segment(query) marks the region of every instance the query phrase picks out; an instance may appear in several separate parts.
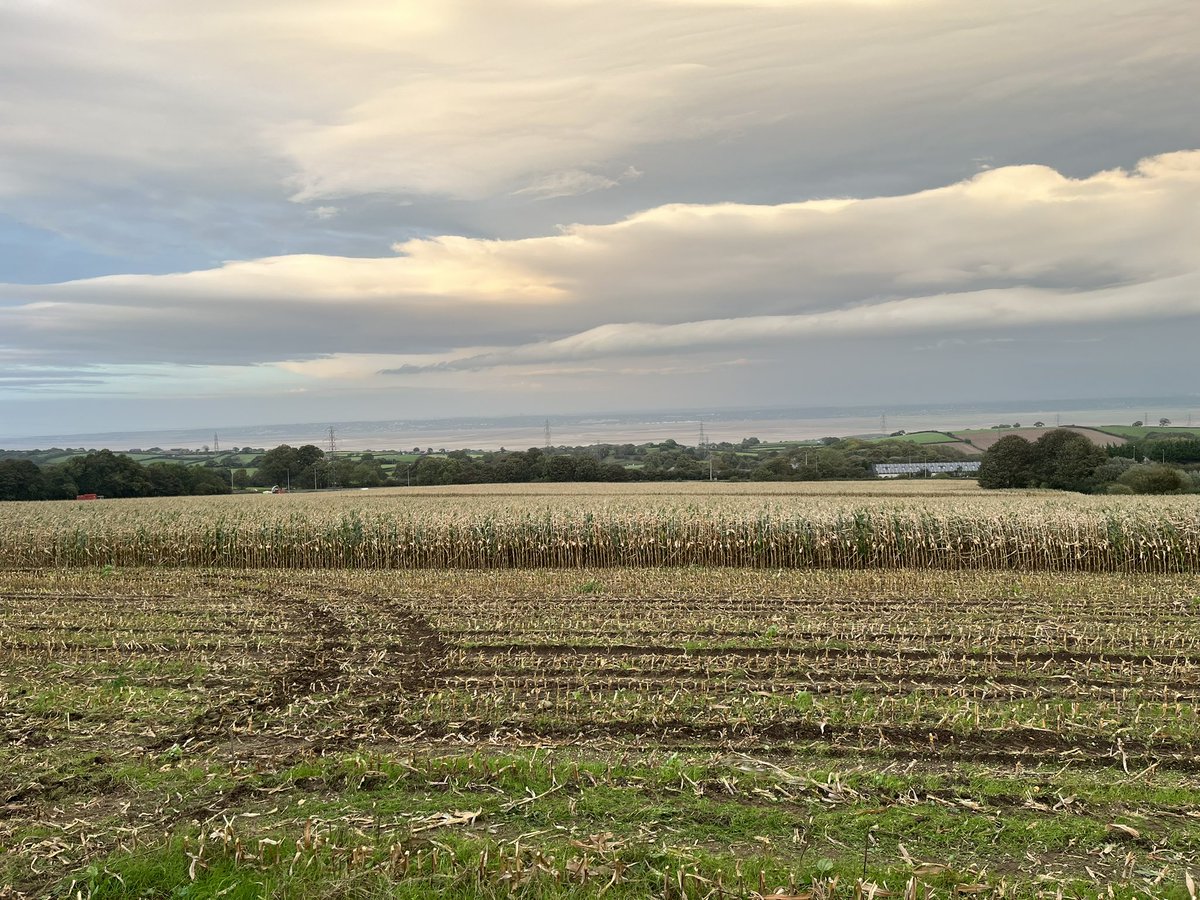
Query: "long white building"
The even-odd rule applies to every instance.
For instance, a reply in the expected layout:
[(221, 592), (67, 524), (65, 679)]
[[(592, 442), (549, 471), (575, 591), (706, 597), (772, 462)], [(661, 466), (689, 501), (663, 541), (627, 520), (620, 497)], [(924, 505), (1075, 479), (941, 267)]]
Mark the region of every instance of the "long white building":
[(980, 461), (962, 461), (960, 462), (922, 462), (900, 463), (883, 463), (872, 465), (873, 473), (876, 477), (887, 478), (896, 478), (906, 476), (922, 476), (940, 474), (946, 474), (964, 476), (977, 474), (980, 466)]

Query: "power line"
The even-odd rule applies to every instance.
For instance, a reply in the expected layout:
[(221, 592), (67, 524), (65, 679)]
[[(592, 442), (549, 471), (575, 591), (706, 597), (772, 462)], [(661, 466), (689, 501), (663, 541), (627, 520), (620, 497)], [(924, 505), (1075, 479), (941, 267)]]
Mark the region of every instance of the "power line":
[(711, 451), (711, 445), (705, 431), (702, 420), (699, 425), (699, 442), (698, 446), (700, 451), (703, 456), (707, 457), (708, 467), (708, 477), (710, 482), (715, 480), (713, 455)]
[[(327, 430), (328, 440), (328, 486), (332, 488), (338, 488), (336, 469), (333, 464), (336, 451), (336, 441), (335, 428), (331, 426)], [(314, 468), (314, 483), (315, 481), (315, 466)]]

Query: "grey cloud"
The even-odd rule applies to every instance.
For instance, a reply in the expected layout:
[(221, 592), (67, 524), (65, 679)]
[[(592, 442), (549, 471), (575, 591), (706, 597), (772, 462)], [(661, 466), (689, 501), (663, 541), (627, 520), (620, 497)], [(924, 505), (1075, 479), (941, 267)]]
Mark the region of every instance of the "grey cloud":
[[(606, 226), (573, 226), (554, 236), (514, 241), (485, 241), (454, 237), (404, 242), (394, 258), (280, 257), (231, 263), (217, 269), (162, 276), (119, 276), (52, 285), (0, 287), (0, 330), (10, 348), (19, 347), (52, 364), (158, 362), (257, 364), (344, 354), (429, 354), (489, 360), (547, 361), (540, 355), (636, 353), (769, 339), (772, 333), (845, 335), (885, 329), (991, 329), (1042, 322), (1160, 319), (1174, 309), (1184, 316), (1195, 312), (1186, 292), (1200, 267), (1200, 151), (1149, 158), (1134, 172), (1108, 171), (1077, 181), (1042, 167), (994, 169), (959, 184), (902, 197), (761, 206), (727, 204), (659, 207)], [(442, 370), (468, 365), (450, 361)]]
[(409, 365), (380, 372), (386, 375), (411, 375), (423, 372), (478, 371), (499, 366), (538, 364), (616, 357), (665, 354), (851, 336), (892, 336), (923, 335), (1000, 327), (1018, 329), (1079, 325), (1100, 326), (1132, 322), (1145, 322), (1200, 318), (1200, 272), (1155, 283), (1072, 294), (1040, 290), (988, 291), (907, 299), (837, 311), (795, 316), (762, 316), (662, 325), (631, 323), (605, 325), (562, 339), (427, 365)]
[[(298, 252), (373, 252), (389, 233), (540, 234), (559, 221), (602, 222), (675, 201), (772, 203), (815, 196), (905, 193), (970, 175), (976, 158), (989, 156), (997, 167), (1036, 160), (1076, 176), (1165, 150), (1200, 145), (1193, 85), (1200, 82), (1200, 59), (1191, 51), (1195, 11), (1190, 0), (1068, 0), (1058, 3), (965, 4), (940, 0), (918, 3), (549, 2), (394, 4), (218, 0), (199, 6), (114, 0), (101, 10), (78, 5), (10, 4), (0, 11), (0, 73), (6, 85), (0, 141), (0, 193), (10, 214), (150, 271), (207, 266), (214, 260)], [(306, 215), (286, 199), (310, 197), (313, 210), (335, 202), (343, 211), (335, 221)], [(635, 185), (606, 186), (630, 166), (646, 173)]]

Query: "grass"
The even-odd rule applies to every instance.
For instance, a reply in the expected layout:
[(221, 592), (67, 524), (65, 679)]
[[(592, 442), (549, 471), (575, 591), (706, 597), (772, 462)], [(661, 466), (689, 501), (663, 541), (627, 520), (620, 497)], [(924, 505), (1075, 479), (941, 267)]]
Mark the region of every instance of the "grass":
[(1168, 426), (1128, 426), (1107, 425), (1103, 426), (1096, 426), (1096, 430), (1123, 437), (1134, 439), (1143, 439), (1151, 437), (1187, 437), (1200, 438), (1200, 427)]
[[(504, 895), (507, 875), (539, 882), (535, 896), (661, 896), (665, 882), (715, 883), (718, 875), (735, 897), (768, 886), (862, 879), (898, 890), (921, 868), (934, 886), (988, 882), (980, 861), (1036, 855), (1058, 860), (1112, 846), (1137, 852), (1141, 839), (1108, 827), (1113, 810), (1094, 792), (1094, 781), (1003, 778), (975, 765), (953, 773), (880, 776), (835, 768), (808, 774), (746, 757), (736, 762), (686, 761), (676, 756), (638, 762), (566, 761), (559, 753), (391, 757), (382, 755), (330, 759), (282, 775), (246, 778), (242, 790), (271, 791), (273, 813), (250, 812), (210, 831), (185, 827), (141, 852), (116, 852), (88, 863), (74, 878), (100, 897), (123, 890), (195, 896), (258, 884), (296, 896), (354, 888), (368, 895), (408, 890), (413, 897), (456, 888), (465, 896)], [(1032, 793), (1056, 803), (1013, 809), (1018, 799)], [(1122, 798), (1126, 808), (1150, 801), (1136, 786)], [(1180, 857), (1198, 849), (1194, 836), (1173, 842)], [(1136, 825), (1150, 831), (1139, 817), (1125, 817)]]
[(932, 431), (918, 431), (896, 436), (881, 437), (876, 440), (898, 441), (922, 445), (927, 445), (957, 443), (962, 443), (961, 439), (948, 432)]

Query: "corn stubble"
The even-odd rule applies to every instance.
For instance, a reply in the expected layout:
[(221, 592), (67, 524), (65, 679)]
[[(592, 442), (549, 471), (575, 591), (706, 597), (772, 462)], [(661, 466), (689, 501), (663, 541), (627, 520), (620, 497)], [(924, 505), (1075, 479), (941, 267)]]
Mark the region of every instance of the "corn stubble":
[[(168, 570), (0, 572), (0, 728), (9, 741), (0, 771), (0, 897), (6, 872), (28, 896), (130, 896), (120, 866), (147, 854), (176, 868), (149, 896), (214, 896), (236, 882), (280, 886), (307, 876), (291, 896), (439, 896), (447, 884), (470, 884), (459, 896), (731, 898), (824, 897), (1186, 897), (1200, 845), (1199, 603), (1194, 576), (968, 572), (641, 569), (280, 572)], [(718, 854), (693, 852), (705, 828), (725, 841)]]

